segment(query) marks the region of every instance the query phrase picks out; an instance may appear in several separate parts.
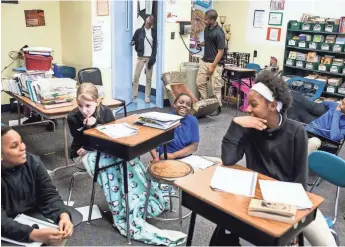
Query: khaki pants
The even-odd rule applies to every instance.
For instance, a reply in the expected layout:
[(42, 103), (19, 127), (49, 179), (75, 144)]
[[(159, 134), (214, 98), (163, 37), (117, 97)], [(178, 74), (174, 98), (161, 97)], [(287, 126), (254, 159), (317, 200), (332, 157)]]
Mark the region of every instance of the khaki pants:
[(147, 99), (150, 95), (151, 91), (152, 71), (153, 67), (150, 69), (147, 68), (147, 65), (150, 58), (148, 57), (138, 57), (135, 69), (134, 77), (133, 82), (133, 91), (132, 95), (135, 97), (137, 97), (139, 84), (139, 80), (141, 73), (142, 70), (145, 64), (146, 64), (146, 79), (145, 96)]
[(207, 80), (211, 80), (212, 87), (214, 95), (215, 95), (219, 102), (220, 106), (222, 106), (221, 92), (222, 84), (222, 77), (221, 79), (222, 71), (222, 67), (218, 65), (215, 69), (213, 74), (211, 76), (208, 72), (208, 69), (211, 64), (200, 60), (200, 65), (196, 81), (197, 86), (201, 96), (201, 99), (208, 99)]

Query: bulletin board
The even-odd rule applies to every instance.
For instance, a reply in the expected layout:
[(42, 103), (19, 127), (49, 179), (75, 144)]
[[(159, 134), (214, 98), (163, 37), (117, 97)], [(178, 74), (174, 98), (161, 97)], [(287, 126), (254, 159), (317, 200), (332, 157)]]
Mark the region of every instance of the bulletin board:
[[(286, 0), (284, 6), (284, 10), (279, 10), (283, 15), (282, 26), (276, 26), (268, 25), (270, 12), (277, 12), (277, 10), (271, 10), (270, 8), (271, 0), (261, 0), (259, 1), (248, 1), (248, 8), (246, 26), (246, 42), (251, 44), (255, 44), (275, 46), (279, 46), (283, 47), (285, 44), (286, 34), (286, 30), (287, 24), (289, 20), (299, 20), (303, 13), (308, 13), (314, 15), (318, 15), (328, 17), (338, 18), (344, 15), (343, 4), (342, 0), (326, 0), (328, 1), (316, 0), (313, 1), (307, 0), (298, 1), (294, 0)], [(267, 32), (269, 27), (276, 28), (281, 28), (280, 32), (281, 34), (280, 41), (267, 40)], [(265, 24), (260, 28), (256, 28), (253, 26), (254, 20), (254, 16), (255, 10), (264, 10), (263, 23)]]

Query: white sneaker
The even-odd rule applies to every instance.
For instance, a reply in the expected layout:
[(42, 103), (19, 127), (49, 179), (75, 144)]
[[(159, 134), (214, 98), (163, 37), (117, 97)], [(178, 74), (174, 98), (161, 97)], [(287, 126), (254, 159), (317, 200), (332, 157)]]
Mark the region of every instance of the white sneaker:
[(146, 103), (150, 103), (150, 98), (146, 97), (145, 96), (145, 101)]

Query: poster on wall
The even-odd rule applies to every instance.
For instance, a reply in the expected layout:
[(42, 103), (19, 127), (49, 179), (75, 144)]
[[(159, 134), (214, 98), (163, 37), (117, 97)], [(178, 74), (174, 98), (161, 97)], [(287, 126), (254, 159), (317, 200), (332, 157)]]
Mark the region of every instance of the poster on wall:
[(264, 26), (264, 22), (265, 10), (256, 10), (254, 11), (253, 26), (255, 28), (263, 28)]
[(283, 13), (281, 12), (270, 12), (269, 14), (269, 18), (268, 25), (277, 26), (282, 26), (283, 18)]
[(45, 26), (45, 17), (44, 12), (45, 11), (36, 9), (34, 10), (24, 10), (25, 19), (26, 25), (26, 27), (30, 27)]
[[(205, 12), (210, 9), (211, 9), (212, 5), (212, 4), (211, 0), (192, 0), (191, 19), (191, 25), (190, 46), (190, 51), (194, 53), (198, 52), (197, 47), (197, 42), (201, 42), (204, 41), (204, 27), (205, 29), (204, 18)], [(202, 56), (203, 55), (203, 51), (202, 51), (197, 55)], [(190, 58), (191, 62), (192, 58)]]
[(109, 14), (109, 0), (97, 0), (97, 16), (108, 16)]
[(176, 4), (176, 0), (167, 0), (166, 3), (166, 21), (169, 23), (176, 23), (178, 21), (177, 17)]
[(278, 41), (278, 42), (280, 41), (281, 33), (281, 28), (278, 28), (268, 27), (267, 32), (266, 40), (273, 41)]
[(270, 10), (284, 10), (285, 8), (285, 0), (271, 0), (270, 5)]

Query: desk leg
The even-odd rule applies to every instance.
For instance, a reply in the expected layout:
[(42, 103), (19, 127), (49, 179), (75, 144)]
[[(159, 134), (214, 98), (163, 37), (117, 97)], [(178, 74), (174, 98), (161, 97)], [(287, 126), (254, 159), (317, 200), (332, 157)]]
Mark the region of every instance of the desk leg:
[(127, 163), (124, 159), (123, 161), (123, 167), (124, 185), (125, 196), (126, 208), (126, 216), (127, 234), (127, 244), (130, 245), (131, 245), (130, 221), (129, 217), (130, 213), (129, 201), (128, 194), (128, 178)]
[(165, 144), (163, 145), (164, 153), (164, 159), (167, 160), (168, 159), (167, 150), (167, 144)]
[(50, 174), (52, 179), (55, 174), (56, 171), (67, 168), (73, 167), (76, 165), (74, 164), (69, 165), (68, 146), (68, 132), (67, 127), (68, 123), (67, 122), (67, 117), (63, 118), (64, 137), (64, 152), (65, 166), (62, 166), (54, 169)]
[(21, 120), (20, 108), (20, 104), (18, 100), (17, 101), (17, 110), (18, 116), (17, 114), (18, 122), (19, 127), (21, 124), (20, 120)]
[(298, 236), (298, 246), (304, 246), (304, 235), (302, 231)]
[(196, 214), (193, 210), (191, 217), (191, 219), (189, 227), (188, 235), (187, 239), (186, 246), (191, 246), (192, 242), (193, 235), (194, 231), (196, 216)]
[(87, 224), (90, 224), (91, 220), (92, 213), (94, 201), (95, 191), (95, 184), (97, 183), (97, 179), (99, 172), (99, 163), (101, 152), (99, 151), (97, 151), (97, 153), (95, 167), (93, 178), (93, 181), (92, 192), (89, 207), (89, 212)]

